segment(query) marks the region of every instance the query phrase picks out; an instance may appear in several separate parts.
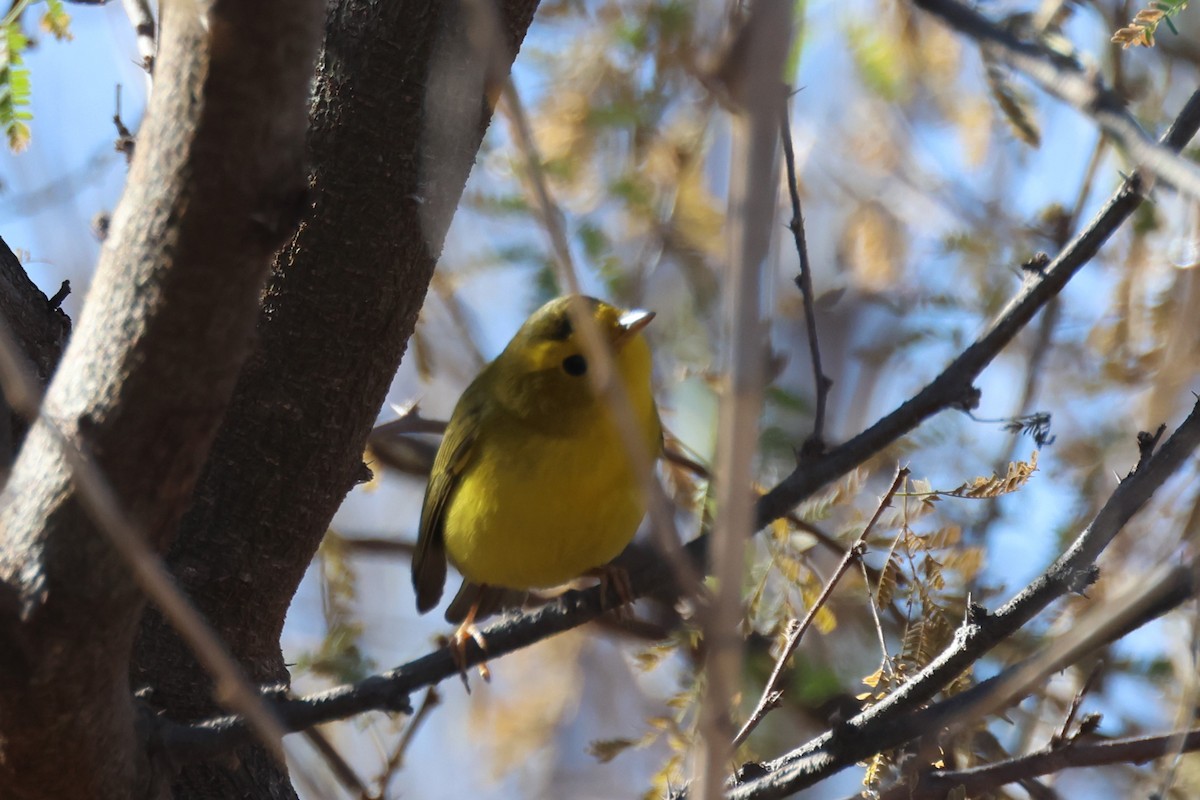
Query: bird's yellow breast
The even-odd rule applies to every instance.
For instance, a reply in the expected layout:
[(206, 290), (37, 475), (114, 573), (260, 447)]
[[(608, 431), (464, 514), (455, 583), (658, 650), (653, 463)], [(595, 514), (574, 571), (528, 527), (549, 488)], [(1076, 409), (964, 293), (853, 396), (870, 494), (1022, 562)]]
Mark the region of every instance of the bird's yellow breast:
[[(552, 435), (514, 419), (488, 419), (471, 463), (464, 471), (446, 512), (444, 538), (447, 556), (468, 581), (519, 590), (560, 585), (612, 560), (631, 540), (645, 512), (646, 500), (609, 412), (599, 407), (566, 435)], [(634, 408), (649, 455), (657, 456), (661, 447), (661, 432), (649, 385), (649, 354), (646, 350), (645, 379), (630, 387)], [(646, 348), (640, 340), (631, 347)]]

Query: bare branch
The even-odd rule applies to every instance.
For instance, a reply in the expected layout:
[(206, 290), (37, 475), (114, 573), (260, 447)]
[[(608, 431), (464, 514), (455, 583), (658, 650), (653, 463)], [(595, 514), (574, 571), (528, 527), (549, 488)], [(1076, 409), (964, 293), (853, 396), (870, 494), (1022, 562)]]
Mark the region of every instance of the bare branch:
[(917, 786), (897, 786), (882, 793), (878, 800), (940, 800), (957, 787), (963, 787), (968, 797), (992, 791), (1003, 785), (1072, 768), (1111, 765), (1125, 763), (1140, 764), (1178, 751), (1191, 752), (1200, 749), (1200, 728), (1188, 731), (1154, 736), (1128, 738), (1096, 743), (1071, 742), (1061, 747), (1048, 747), (1038, 752), (997, 763), (964, 770), (938, 770), (922, 775)]
[(845, 553), (841, 561), (801, 622), (793, 621), (771, 674), (756, 707), (734, 739), (735, 748), (744, 742), (781, 698), (783, 689), (783, 674), (787, 662), (794, 653), (805, 631), (809, 628), (817, 613), (824, 605), (839, 581), (855, 561), (861, 562), (866, 550), (866, 540), (885, 509), (891, 505), (892, 499), (911, 472), (906, 468), (900, 468), (891, 486), (880, 501), (875, 512), (857, 539)]
[(1095, 663), (1080, 688), (1075, 694), (1059, 732), (1053, 741), (1061, 743), (1069, 740), (1071, 727), (1075, 720), (1083, 700), (1087, 696), (1104, 666), (1104, 661), (1100, 660)]
[(759, 0), (754, 3), (723, 64), (718, 69), (723, 88), (734, 105), (732, 164), (727, 218), (729, 263), (725, 272), (723, 324), (730, 338), (719, 392), (714, 470), (716, 507), (707, 570), (715, 579), (712, 604), (702, 609), (699, 620), (704, 642), (704, 684), (698, 712), (699, 742), (693, 765), (697, 797), (708, 800), (721, 796), (735, 737), (732, 715), (740, 687), (744, 641), (739, 629), (743, 619), (742, 584), (746, 541), (754, 533), (753, 465), (758, 443), (768, 342), (761, 304), (763, 272), (778, 204), (778, 128), (783, 88), (780, 81), (792, 34), (792, 4), (786, 0)]
[[(1106, 619), (1103, 625), (1091, 626), (1068, 647), (1016, 666), (957, 695), (924, 708), (886, 718), (880, 717), (865, 725), (857, 725), (859, 717), (848, 721), (834, 732), (842, 740), (838, 747), (848, 755), (852, 751), (860, 753), (860, 759), (923, 737), (937, 736), (946, 728), (954, 729), (966, 722), (985, 706), (995, 708), (1018, 699), (1022, 693), (1030, 691), (1044, 676), (1067, 666), (1077, 658), (1114, 641), (1194, 597), (1197, 587), (1192, 569), (1175, 568), (1161, 571), (1162, 580), (1156, 583), (1144, 582), (1130, 594), (1137, 608), (1124, 608), (1113, 604), (1094, 613), (1093, 617)], [(729, 794), (730, 800), (756, 800), (787, 797), (798, 791), (794, 776), (775, 771), (778, 761), (757, 766), (761, 778), (735, 787)], [(834, 769), (839, 770), (853, 761), (848, 762)]]
[[(823, 734), (766, 766), (769, 776), (740, 787), (730, 796), (740, 798), (780, 797), (805, 787), (871, 753), (861, 749), (863, 741), (886, 748), (879, 739), (862, 732), (881, 730), (935, 695), (996, 644), (1017, 631), (1054, 600), (1069, 592), (1080, 592), (1098, 577), (1094, 560), (1170, 475), (1187, 461), (1200, 443), (1200, 402), (1156, 454), (1141, 463), (1119, 485), (1085, 531), (1081, 533), (1063, 555), (1042, 574), (993, 614), (974, 605), (950, 646), (900, 688), (875, 705), (846, 722), (842, 730)], [(1173, 584), (1150, 588), (1173, 591), (1178, 604), (1192, 592), (1190, 572), (1179, 571)], [(966, 691), (954, 698), (960, 712), (975, 696)], [(1179, 587), (1186, 580), (1186, 592)]]
[(803, 444), (800, 451), (801, 457), (820, 455), (825, 449), (824, 433), (827, 398), (833, 382), (823, 373), (815, 314), (811, 267), (807, 246), (790, 125), (790, 111), (785, 100), (781, 121), (781, 134), (788, 187), (792, 208), (792, 218), (788, 226), (792, 233), (799, 260), (799, 272), (795, 280), (802, 296), (812, 369), (814, 374), (815, 408), (812, 434)]
[(122, 0), (122, 6), (135, 32), (138, 50), (141, 60), (141, 64), (148, 77), (152, 76), (154, 71), (154, 64), (157, 51), (157, 28), (149, 0)]
[[(1144, 200), (1141, 176), (1135, 172), (1110, 199), (1088, 226), (1041, 273), (1027, 274), (1025, 285), (990, 325), (963, 353), (916, 395), (862, 433), (818, 459), (802, 464), (759, 501), (757, 522), (761, 528), (816, 491), (822, 485), (853, 468), (936, 413), (951, 408), (973, 408), (978, 399), (973, 383), (980, 373), (1050, 299), (1056, 296), (1073, 276), (1093, 257), (1112, 234)], [(1162, 140), (1169, 149), (1179, 152), (1200, 126), (1200, 91), (1192, 95)]]
[(381, 792), (385, 792), (387, 784), (392, 774), (402, 766), (409, 747), (417, 732), (432, 712), (441, 702), (441, 698), (435, 687), (430, 687), (426, 692), (421, 703), (409, 720), (400, 739), (389, 756), (378, 780), (381, 787)]
[(1173, 149), (1154, 142), (1126, 109), (1122, 98), (1103, 84), (1098, 75), (1088, 72), (1075, 60), (1055, 53), (1040, 45), (1022, 41), (958, 0), (913, 0), (914, 4), (939, 18), (960, 32), (978, 41), (994, 55), (1022, 72), (1044, 90), (1091, 118), (1127, 152), (1138, 168), (1194, 198), (1200, 198), (1200, 169), (1192, 162), (1179, 156)]
[(317, 726), (312, 726), (303, 732), (304, 736), (314, 748), (329, 767), (331, 772), (342, 786), (348, 790), (356, 793), (361, 797), (370, 799), (371, 795), (364, 781), (357, 774), (353, 768), (320, 730)]

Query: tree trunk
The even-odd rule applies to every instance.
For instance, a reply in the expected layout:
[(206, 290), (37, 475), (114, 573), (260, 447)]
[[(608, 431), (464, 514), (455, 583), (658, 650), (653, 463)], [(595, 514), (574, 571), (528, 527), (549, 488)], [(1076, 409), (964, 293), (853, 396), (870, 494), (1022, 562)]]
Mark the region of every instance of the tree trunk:
[[(174, 575), (256, 682), (267, 684), (289, 680), (278, 645), (288, 605), (331, 519), (347, 492), (367, 474), (360, 456), (416, 321), (447, 229), (491, 115), (491, 104), (531, 21), (537, 0), (507, 0), (493, 9), (488, 2), (334, 0), (330, 8), (307, 141), (312, 165), (310, 204), (297, 235), (277, 258), (258, 321), (259, 344), (239, 379), (235, 396), (169, 558)], [(151, 686), (151, 701), (174, 719), (192, 720), (213, 714), (212, 681), (160, 615), (151, 611), (144, 621), (135, 653), (134, 684)], [(246, 748), (235, 762), (186, 768), (174, 785), (176, 798), (287, 797), (292, 793), (286, 777), (257, 748)]]
[(185, 510), (250, 346), (259, 298), (275, 250), (295, 222), (304, 193), (304, 110), (319, 38), (320, 4), (312, 1), (165, 3), (156, 81), (124, 197), (117, 209), (80, 322), (47, 394), (42, 414), (26, 439), (0, 501), (0, 576), (20, 608), (12, 635), (19, 638), (26, 668), (0, 674), (0, 796), (8, 798), (132, 798), (165, 796), (166, 787), (147, 753), (129, 683), (130, 654), (145, 601), (128, 569), (86, 511), (60, 443), (62, 433), (93, 457), (122, 508), (151, 546), (164, 552)]

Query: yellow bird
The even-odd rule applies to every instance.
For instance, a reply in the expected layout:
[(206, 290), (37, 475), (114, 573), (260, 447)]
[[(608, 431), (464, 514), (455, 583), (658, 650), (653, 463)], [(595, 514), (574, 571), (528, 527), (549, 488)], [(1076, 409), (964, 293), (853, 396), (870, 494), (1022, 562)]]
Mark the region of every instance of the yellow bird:
[[(628, 545), (646, 511), (646, 498), (608, 405), (595, 394), (587, 376), (589, 365), (567, 309), (572, 299), (563, 296), (544, 305), (527, 319), (501, 354), (476, 377), (457, 403), (438, 451), (424, 499), (411, 575), (420, 612), (436, 607), (443, 593), (447, 560), (464, 576), (464, 584), (445, 615), (450, 622), (463, 622), (454, 638), (459, 647), (474, 630), (474, 619), (492, 612), (513, 593), (560, 585), (607, 564)], [(615, 369), (630, 398), (639, 434), (654, 459), (662, 452), (662, 433), (651, 385), (651, 352), (641, 332), (654, 316), (650, 311), (625, 312), (592, 297), (582, 299), (612, 351)]]

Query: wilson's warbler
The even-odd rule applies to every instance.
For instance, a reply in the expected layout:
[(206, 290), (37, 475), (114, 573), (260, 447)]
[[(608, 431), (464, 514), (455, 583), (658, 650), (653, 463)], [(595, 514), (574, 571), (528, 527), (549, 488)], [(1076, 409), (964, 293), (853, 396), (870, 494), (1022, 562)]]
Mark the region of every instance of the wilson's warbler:
[[(587, 376), (589, 365), (567, 309), (572, 299), (563, 296), (546, 304), (528, 318), (501, 354), (477, 376), (457, 402), (436, 457), (424, 500), (411, 575), (421, 613), (435, 607), (442, 595), (448, 560), (464, 575), (464, 585), (445, 615), (450, 621), (463, 623), (454, 639), (461, 647), (478, 614), (490, 613), (506, 594), (563, 584), (608, 563), (630, 542), (646, 510), (646, 499), (607, 404), (596, 396)], [(655, 459), (662, 451), (662, 434), (651, 386), (651, 353), (641, 330), (652, 320), (652, 312), (625, 312), (594, 298), (582, 298), (611, 348), (616, 370), (631, 400), (640, 436)]]

